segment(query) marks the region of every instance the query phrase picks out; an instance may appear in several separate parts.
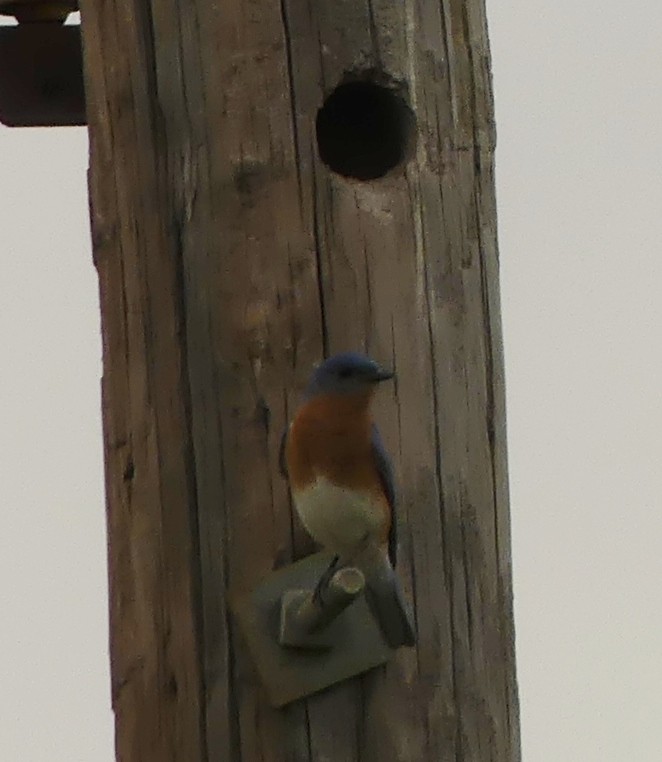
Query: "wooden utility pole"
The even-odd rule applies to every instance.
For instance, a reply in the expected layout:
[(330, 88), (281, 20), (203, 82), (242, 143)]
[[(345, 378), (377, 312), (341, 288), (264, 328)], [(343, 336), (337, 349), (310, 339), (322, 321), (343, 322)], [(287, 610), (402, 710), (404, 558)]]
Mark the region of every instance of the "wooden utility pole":
[[(324, 0), (189, 0), (185, 3), (138, 0), (82, 0), (90, 158), (92, 232), (103, 316), (103, 398), (109, 538), (112, 677), (118, 759), (127, 762), (403, 761), (516, 762), (520, 757), (515, 665), (493, 159), (495, 137), (484, 0)], [(344, 349), (362, 349), (397, 371), (397, 385), (380, 396), (376, 414), (395, 462), (399, 484), (400, 575), (415, 612), (418, 645), (398, 651), (386, 666), (278, 711), (268, 706), (227, 603), (231, 594), (251, 589), (268, 571), (300, 554), (302, 534), (289, 508), (287, 488), (278, 470), (279, 436), (315, 361)]]

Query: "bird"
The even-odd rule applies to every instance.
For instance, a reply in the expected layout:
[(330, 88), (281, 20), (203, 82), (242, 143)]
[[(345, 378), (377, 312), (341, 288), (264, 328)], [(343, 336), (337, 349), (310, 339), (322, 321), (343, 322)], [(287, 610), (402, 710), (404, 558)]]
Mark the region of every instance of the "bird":
[(397, 529), (393, 467), (370, 409), (377, 387), (396, 375), (367, 356), (356, 352), (345, 352), (326, 359), (313, 372), (304, 393), (303, 400), (283, 436), (281, 444), (281, 467), (289, 482), (293, 504), (302, 524), (314, 540), (333, 555), (333, 560), (317, 586), (315, 596), (322, 597), (325, 584), (339, 568), (349, 565), (356, 566), (364, 573), (366, 599), (390, 648), (416, 643), (413, 627), (395, 569), (397, 557)]

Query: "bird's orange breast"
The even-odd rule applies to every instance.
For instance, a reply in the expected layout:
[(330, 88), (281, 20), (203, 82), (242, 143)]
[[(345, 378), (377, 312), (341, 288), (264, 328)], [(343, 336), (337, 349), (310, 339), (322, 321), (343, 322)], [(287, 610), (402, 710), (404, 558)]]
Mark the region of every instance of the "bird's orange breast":
[(290, 482), (293, 490), (304, 488), (322, 476), (330, 481), (350, 488), (367, 489), (372, 487), (378, 479), (373, 459), (371, 439), (371, 420), (367, 404), (368, 400), (358, 399), (356, 395), (320, 395), (306, 403), (300, 408), (290, 428), (287, 439), (286, 454)]
[(298, 411), (288, 433), (285, 452), (290, 483), (296, 501), (296, 494), (305, 490), (323, 479), (347, 489), (365, 493), (372, 493), (383, 507), (385, 537), (390, 525), (390, 512), (382, 487), (374, 456), (371, 436), (372, 422), (369, 410), (370, 393), (357, 395), (319, 395), (305, 403)]

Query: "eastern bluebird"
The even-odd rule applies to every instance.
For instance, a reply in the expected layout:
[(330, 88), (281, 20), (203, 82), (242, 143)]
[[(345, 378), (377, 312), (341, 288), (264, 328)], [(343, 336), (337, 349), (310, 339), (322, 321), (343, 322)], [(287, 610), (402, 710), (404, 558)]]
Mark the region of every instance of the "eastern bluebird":
[[(371, 359), (356, 353), (343, 353), (326, 360), (314, 372), (307, 387), (304, 400), (284, 436), (281, 452), (283, 466), (288, 476), (294, 505), (304, 526), (312, 538), (336, 556), (323, 579), (327, 580), (341, 564), (358, 566), (366, 577), (366, 597), (390, 647), (414, 644), (414, 636), (394, 569), (397, 549), (396, 540), (395, 492), (391, 463), (370, 412), (370, 403), (378, 383), (393, 378), (393, 373), (383, 369)], [(323, 588), (321, 580), (316, 595)]]

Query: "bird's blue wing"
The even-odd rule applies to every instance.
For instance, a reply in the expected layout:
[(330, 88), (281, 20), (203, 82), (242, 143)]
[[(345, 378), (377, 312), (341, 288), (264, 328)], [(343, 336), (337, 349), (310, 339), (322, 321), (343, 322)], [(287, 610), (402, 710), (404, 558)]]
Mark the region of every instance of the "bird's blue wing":
[(372, 432), (372, 447), (378, 472), (383, 489), (391, 509), (391, 522), (388, 540), (388, 551), (391, 564), (395, 567), (397, 555), (397, 517), (395, 507), (395, 487), (392, 463), (388, 454), (386, 451), (377, 426), (373, 423)]

